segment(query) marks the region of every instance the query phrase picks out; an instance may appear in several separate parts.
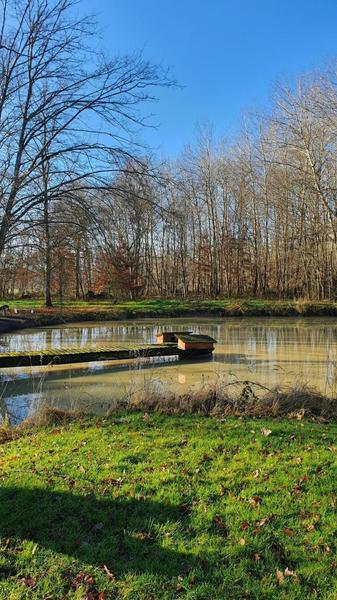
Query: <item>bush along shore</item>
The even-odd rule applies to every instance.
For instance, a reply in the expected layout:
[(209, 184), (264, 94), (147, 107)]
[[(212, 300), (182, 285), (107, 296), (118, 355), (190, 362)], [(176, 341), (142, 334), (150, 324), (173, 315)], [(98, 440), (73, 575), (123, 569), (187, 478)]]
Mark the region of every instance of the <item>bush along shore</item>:
[(336, 504), (335, 481), (337, 424), (296, 419), (208, 416), (184, 413), (167, 415), (142, 411), (126, 412), (102, 418), (46, 411), (38, 427), (30, 423), (15, 429), (2, 428), (0, 508), (0, 598), (23, 599), (127, 599), (131, 600), (213, 599), (334, 599), (337, 593), (336, 548)]
[(145, 300), (118, 302), (108, 301), (70, 301), (62, 303), (56, 302), (53, 308), (44, 308), (42, 300), (7, 300), (3, 302), (8, 308), (0, 319), (0, 333), (18, 328), (54, 325), (70, 322), (116, 320), (138, 319), (162, 317), (172, 318), (197, 316), (204, 317), (247, 317), (252, 316), (259, 317), (320, 316), (337, 316), (337, 302), (329, 301), (285, 300), (233, 299), (224, 299), (220, 300)]

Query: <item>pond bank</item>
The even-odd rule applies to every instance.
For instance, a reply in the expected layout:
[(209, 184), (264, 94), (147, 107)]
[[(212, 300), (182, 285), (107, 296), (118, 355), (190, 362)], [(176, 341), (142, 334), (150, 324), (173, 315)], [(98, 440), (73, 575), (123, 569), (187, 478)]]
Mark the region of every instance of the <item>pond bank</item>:
[(149, 318), (206, 317), (280, 317), (337, 316), (337, 302), (329, 301), (279, 300), (241, 299), (225, 299), (221, 300), (144, 300), (115, 303), (111, 301), (100, 301), (92, 302), (70, 301), (62, 306), (57, 304), (51, 309), (44, 308), (42, 300), (14, 300), (6, 301), (11, 311), (17, 310), (17, 317), (12, 316), (0, 318), (0, 334), (19, 328), (28, 328), (94, 321), (132, 320)]
[(227, 419), (135, 413), (124, 413), (107, 418), (86, 417), (27, 431), (27, 435), (1, 445), (0, 540), (1, 559), (0, 598), (7, 598), (102, 598), (170, 600), (177, 598), (267, 598), (271, 599), (332, 598), (337, 590), (335, 571), (335, 488), (334, 481), (337, 426), (283, 420)]
[(0, 335), (8, 332), (15, 331), (26, 328), (35, 326), (31, 319), (24, 318), (10, 317), (0, 317)]

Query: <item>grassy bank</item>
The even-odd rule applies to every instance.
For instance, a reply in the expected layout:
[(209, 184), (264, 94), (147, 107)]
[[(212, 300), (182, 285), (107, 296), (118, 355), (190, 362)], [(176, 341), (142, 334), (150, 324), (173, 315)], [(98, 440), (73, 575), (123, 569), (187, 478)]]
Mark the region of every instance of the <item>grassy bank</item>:
[(62, 304), (55, 302), (54, 307), (50, 309), (43, 308), (43, 300), (12, 300), (6, 301), (10, 308), (12, 315), (15, 308), (19, 315), (33, 320), (36, 325), (47, 325), (55, 323), (95, 320), (116, 320), (161, 317), (208, 316), (222, 317), (265, 316), (337, 316), (337, 302), (327, 301), (316, 302), (303, 300), (284, 301), (279, 300), (237, 299), (223, 299), (221, 300), (150, 300), (128, 301), (115, 303), (111, 301), (95, 301), (91, 302), (77, 301), (68, 301)]
[(22, 437), (0, 445), (1, 498), (0, 505), (1, 544), (0, 575), (0, 599), (72, 599), (192, 600), (316, 598), (331, 600), (337, 595), (336, 554), (336, 504), (335, 483), (337, 426), (285, 420), (261, 420), (135, 413), (102, 419), (88, 417), (64, 424), (60, 423), (40, 430), (27, 430)]

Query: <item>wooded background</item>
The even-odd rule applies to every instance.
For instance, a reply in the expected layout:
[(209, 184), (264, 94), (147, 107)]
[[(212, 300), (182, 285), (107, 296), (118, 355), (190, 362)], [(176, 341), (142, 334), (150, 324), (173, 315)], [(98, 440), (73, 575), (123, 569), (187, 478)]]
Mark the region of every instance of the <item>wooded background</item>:
[(153, 98), (153, 88), (173, 83), (159, 68), (136, 56), (108, 59), (89, 50), (88, 39), (95, 38), (95, 26), (90, 19), (75, 20), (72, 1), (43, 2), (36, 0), (9, 3), (3, 0), (0, 60), (2, 79), (0, 94), (0, 297), (44, 295), (49, 305), (53, 296), (83, 298), (95, 296), (121, 298), (255, 296), (285, 298), (335, 299), (337, 295), (337, 79), (334, 68), (301, 78), (293, 88), (278, 86), (269, 114), (249, 116), (235, 140), (215, 140), (210, 127), (201, 128), (194, 143), (175, 161), (158, 159), (136, 143), (134, 125), (142, 125), (142, 105)]

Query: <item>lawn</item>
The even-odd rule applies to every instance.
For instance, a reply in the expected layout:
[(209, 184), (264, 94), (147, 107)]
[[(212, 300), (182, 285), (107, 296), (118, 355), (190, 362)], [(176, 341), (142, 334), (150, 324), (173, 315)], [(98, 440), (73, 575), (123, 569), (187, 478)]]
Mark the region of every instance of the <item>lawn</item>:
[(331, 600), (337, 596), (336, 442), (337, 426), (287, 420), (219, 419), (211, 417), (151, 415), (136, 413), (107, 418), (88, 417), (66, 424), (28, 432), (18, 439), (0, 445), (0, 524), (1, 530), (0, 599), (78, 599), (96, 600), (117, 599), (148, 600), (301, 599), (316, 598)]
[(62, 322), (72, 322), (90, 320), (129, 319), (159, 317), (210, 316), (220, 317), (243, 316), (337, 316), (337, 302), (329, 301), (283, 300), (248, 299), (187, 300), (159, 299), (149, 299), (119, 302), (110, 300), (96, 301), (67, 300), (62, 303), (55, 300), (53, 308), (44, 308), (42, 299), (33, 299), (29, 300), (5, 300), (11, 310), (16, 309), (20, 315), (33, 319), (38, 324), (44, 325)]

